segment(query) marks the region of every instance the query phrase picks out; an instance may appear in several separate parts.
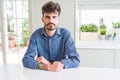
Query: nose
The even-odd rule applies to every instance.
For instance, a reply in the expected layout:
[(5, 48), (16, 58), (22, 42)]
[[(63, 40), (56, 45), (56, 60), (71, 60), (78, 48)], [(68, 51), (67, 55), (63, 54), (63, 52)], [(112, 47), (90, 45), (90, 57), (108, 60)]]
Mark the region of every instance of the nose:
[(53, 18), (51, 16), (49, 21), (52, 22), (53, 22)]

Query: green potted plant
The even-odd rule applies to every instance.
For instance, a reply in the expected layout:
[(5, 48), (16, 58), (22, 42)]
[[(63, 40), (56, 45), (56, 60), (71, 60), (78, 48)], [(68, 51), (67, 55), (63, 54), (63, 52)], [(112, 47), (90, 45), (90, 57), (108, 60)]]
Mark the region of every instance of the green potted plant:
[(106, 26), (107, 25), (103, 24), (101, 25), (100, 26), (100, 34), (102, 35), (106, 35), (107, 29), (106, 30)]
[(83, 40), (98, 40), (98, 26), (92, 23), (88, 24), (82, 24), (80, 27), (80, 39)]
[(91, 24), (85, 24), (81, 25), (80, 30), (83, 32), (98, 32), (98, 28), (95, 24), (89, 23)]
[(119, 28), (120, 28), (120, 21), (116, 22), (112, 22), (113, 28), (116, 28), (114, 29)]
[(107, 33), (106, 25), (105, 24), (101, 24), (100, 27), (100, 38), (103, 40), (107, 39), (106, 38), (106, 31)]
[(118, 22), (112, 22), (114, 32), (116, 33), (116, 39), (120, 40), (120, 21), (116, 21)]

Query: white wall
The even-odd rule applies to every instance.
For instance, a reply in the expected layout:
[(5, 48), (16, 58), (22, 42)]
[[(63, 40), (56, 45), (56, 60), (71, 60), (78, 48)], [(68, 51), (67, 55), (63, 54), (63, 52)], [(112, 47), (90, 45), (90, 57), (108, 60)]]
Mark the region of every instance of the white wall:
[[(75, 13), (74, 15), (75, 11), (74, 12), (75, 8), (74, 10), (75, 6), (75, 2), (74, 4), (75, 0), (53, 0), (51, 1), (55, 1), (58, 2), (61, 6), (61, 15), (60, 16), (61, 20), (59, 25), (60, 27), (64, 27), (70, 31), (72, 35), (73, 39), (74, 37), (74, 31), (75, 23), (74, 25), (75, 21), (75, 15), (74, 17)], [(31, 0), (30, 4), (31, 2), (31, 8), (29, 9), (31, 9), (30, 13), (31, 11), (31, 18), (30, 16), (31, 20), (32, 30), (35, 30), (36, 28), (43, 27), (43, 23), (41, 21), (41, 16), (42, 16), (41, 12), (41, 8), (43, 4), (51, 0), (32, 0)]]

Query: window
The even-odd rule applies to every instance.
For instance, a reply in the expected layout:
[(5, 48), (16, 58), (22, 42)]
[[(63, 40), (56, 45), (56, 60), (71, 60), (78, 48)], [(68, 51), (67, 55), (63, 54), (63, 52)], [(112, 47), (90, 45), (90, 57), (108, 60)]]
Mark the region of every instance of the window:
[(29, 42), (30, 31), (29, 22), (29, 12), (28, 14), (29, 9), (28, 4), (28, 0), (3, 0), (2, 5), (3, 5), (2, 10), (3, 15), (2, 20), (3, 32), (2, 36), (3, 40), (3, 52), (4, 56), (3, 56), (5, 60), (6, 63), (14, 63), (16, 64), (21, 63), (21, 60), (25, 52)]
[[(91, 0), (87, 1), (78, 0), (77, 3), (76, 16), (77, 20), (76, 20), (77, 22), (76, 23), (80, 25), (77, 25), (77, 29), (80, 28), (81, 23), (82, 24), (86, 24), (93, 23), (97, 25), (99, 27), (101, 23), (101, 18), (102, 20), (102, 22), (106, 25), (107, 29), (108, 32), (112, 30), (113, 28), (112, 22), (113, 24), (113, 22), (117, 22), (120, 21), (120, 14), (119, 16), (120, 12), (120, 1), (114, 0), (116, 1), (112, 1), (108, 0), (110, 1), (106, 1), (98, 0), (100, 1), (94, 0), (95, 1)], [(79, 32), (78, 29), (77, 31)], [(77, 33), (76, 35), (78, 36)], [(79, 16), (79, 20), (78, 18)]]

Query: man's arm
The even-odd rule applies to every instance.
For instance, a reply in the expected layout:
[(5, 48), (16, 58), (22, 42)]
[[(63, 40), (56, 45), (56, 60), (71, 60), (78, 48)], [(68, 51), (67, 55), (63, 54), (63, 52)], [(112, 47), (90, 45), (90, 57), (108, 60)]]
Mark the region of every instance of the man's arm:
[(34, 60), (35, 56), (36, 56), (36, 52), (37, 46), (35, 40), (35, 34), (32, 34), (31, 39), (30, 37), (30, 42), (26, 52), (22, 60), (24, 67), (35, 69), (36, 69), (36, 67), (38, 63), (38, 62)]
[(65, 53), (67, 56), (67, 58), (61, 60), (61, 61), (64, 65), (64, 68), (74, 68), (79, 67), (80, 63), (80, 58), (79, 54), (78, 54), (73, 40), (71, 36), (70, 32), (66, 34), (65, 41), (66, 39), (65, 44)]

